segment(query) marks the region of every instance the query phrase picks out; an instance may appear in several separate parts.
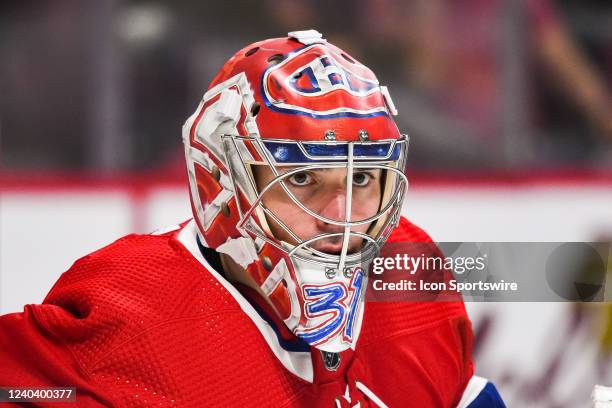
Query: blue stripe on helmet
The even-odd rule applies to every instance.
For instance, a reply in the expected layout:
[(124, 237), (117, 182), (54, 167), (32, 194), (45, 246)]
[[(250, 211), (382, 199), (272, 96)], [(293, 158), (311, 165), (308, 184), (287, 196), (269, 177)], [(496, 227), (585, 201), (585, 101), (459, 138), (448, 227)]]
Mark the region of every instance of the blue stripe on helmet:
[[(275, 142), (268, 141), (263, 143), (272, 155), (277, 163), (312, 163), (329, 161), (347, 157), (348, 153), (348, 144), (333, 144), (303, 143), (302, 145), (307, 154), (295, 143)], [(398, 160), (400, 152), (400, 145), (396, 143), (394, 149), (392, 143), (373, 143), (368, 144), (354, 144), (353, 151), (354, 160), (358, 160), (371, 159), (369, 160), (383, 159), (391, 161)]]

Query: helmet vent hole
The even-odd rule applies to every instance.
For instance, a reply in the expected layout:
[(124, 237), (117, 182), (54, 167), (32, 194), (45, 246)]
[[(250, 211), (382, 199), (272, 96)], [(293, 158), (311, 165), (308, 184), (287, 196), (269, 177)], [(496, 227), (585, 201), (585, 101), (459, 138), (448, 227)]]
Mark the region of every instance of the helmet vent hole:
[(258, 102), (254, 102), (251, 108), (251, 115), (254, 117), (256, 117), (258, 114), (260, 110), (260, 105)]
[(277, 64), (283, 60), (284, 58), (285, 57), (281, 54), (275, 54), (271, 56), (266, 60), (271, 64)]
[(247, 57), (252, 55), (258, 51), (259, 49), (259, 47), (256, 47), (249, 49), (244, 55)]
[(346, 60), (351, 63), (356, 63), (356, 61), (352, 58), (346, 54), (345, 53), (341, 53), (341, 56)]
[(267, 271), (271, 271), (273, 270), (273, 266), (272, 262), (270, 258), (266, 256), (265, 255), (262, 259), (262, 263), (264, 267)]

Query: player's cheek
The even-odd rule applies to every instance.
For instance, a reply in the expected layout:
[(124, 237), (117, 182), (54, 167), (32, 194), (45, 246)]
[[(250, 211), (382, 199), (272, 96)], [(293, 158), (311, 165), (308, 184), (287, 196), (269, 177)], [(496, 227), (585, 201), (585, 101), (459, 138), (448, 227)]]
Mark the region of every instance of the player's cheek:
[[(272, 187), (264, 194), (263, 198), (263, 202), (266, 207), (270, 210), (274, 212), (279, 215), (284, 211), (288, 210), (293, 210), (293, 208), (298, 208), (291, 198), (287, 193), (282, 187), (283, 186), (277, 184)], [(295, 195), (295, 191), (291, 192)]]
[(272, 211), (290, 228), (296, 233), (308, 226), (311, 217), (307, 216), (305, 212), (290, 199), (287, 199), (283, 201), (275, 201), (274, 207), (267, 207)]
[(363, 188), (353, 195), (352, 208), (352, 220), (356, 221), (365, 219), (373, 216), (377, 214), (379, 208), (380, 198), (380, 190), (377, 189)]

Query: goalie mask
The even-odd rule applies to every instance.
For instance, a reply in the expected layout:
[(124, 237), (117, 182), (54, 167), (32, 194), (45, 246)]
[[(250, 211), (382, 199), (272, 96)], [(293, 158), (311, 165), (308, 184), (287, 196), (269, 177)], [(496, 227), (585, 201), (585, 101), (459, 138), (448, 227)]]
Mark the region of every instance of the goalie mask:
[[(262, 41), (242, 49), (229, 60), (214, 79), (196, 111), (184, 124), (183, 133), (189, 177), (192, 208), (202, 244), (226, 255), (246, 271), (293, 333), (311, 345), (325, 351), (338, 352), (354, 346), (360, 330), (368, 265), (399, 220), (401, 205), (408, 183), (403, 172), (408, 138), (400, 134), (392, 117), (396, 112), (386, 88), (380, 85), (370, 70), (340, 49), (325, 41), (317, 31), (289, 32), (289, 37)], [(333, 200), (339, 211), (321, 211), (328, 203), (322, 203), (312, 194), (305, 194), (301, 186), (320, 174), (333, 175), (341, 188), (334, 187)], [(320, 227), (307, 235), (293, 230), (284, 213), (271, 204), (272, 196), (299, 212), (303, 220)], [(366, 200), (376, 205), (366, 205), (362, 186), (366, 177), (377, 186)]]

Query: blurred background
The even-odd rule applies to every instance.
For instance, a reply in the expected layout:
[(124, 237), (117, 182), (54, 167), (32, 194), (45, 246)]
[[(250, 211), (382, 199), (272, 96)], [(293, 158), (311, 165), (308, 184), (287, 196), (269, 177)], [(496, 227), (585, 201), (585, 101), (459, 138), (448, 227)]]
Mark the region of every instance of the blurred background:
[(283, 35), (293, 29), (315, 27), (329, 39), (371, 67), (389, 88), (400, 111), (399, 126), (418, 140), (411, 155), (411, 166), (418, 169), (549, 168), (564, 166), (598, 169), (612, 167), (612, 3), (604, 0), (412, 0), (306, 1), (302, 0), (205, 2), (184, 0), (171, 2), (102, 0), (94, 2), (67, 1), (5, 1), (0, 6), (1, 98), (0, 102), (3, 168), (11, 170), (72, 170), (106, 172), (159, 168), (181, 166), (179, 126), (193, 109), (217, 70), (238, 49), (255, 40)]
[[(38, 303), (71, 261), (129, 232), (146, 232), (190, 217), (180, 131), (183, 121), (193, 112), (214, 74), (236, 50), (259, 39), (284, 36), (288, 31), (313, 28), (371, 68), (390, 90), (399, 111), (398, 126), (412, 136), (408, 172), (412, 183), (404, 213), (440, 241), (609, 241), (612, 236), (612, 2), (601, 0), (471, 0), (237, 1), (211, 2), (180, 0), (174, 2), (102, 0), (96, 2), (3, 0), (0, 9), (0, 313), (16, 312), (26, 303)], [(612, 385), (612, 310), (609, 304), (476, 304), (467, 305), (476, 331), (474, 354), (478, 373), (496, 382), (510, 407), (587, 407), (594, 383)]]

